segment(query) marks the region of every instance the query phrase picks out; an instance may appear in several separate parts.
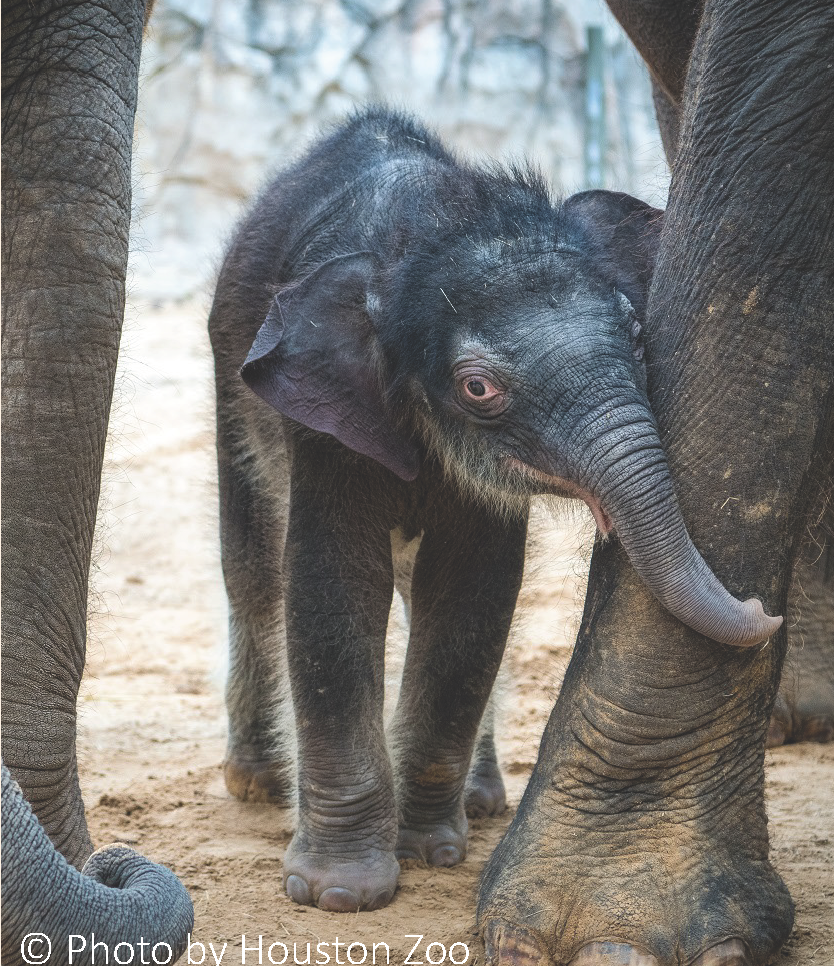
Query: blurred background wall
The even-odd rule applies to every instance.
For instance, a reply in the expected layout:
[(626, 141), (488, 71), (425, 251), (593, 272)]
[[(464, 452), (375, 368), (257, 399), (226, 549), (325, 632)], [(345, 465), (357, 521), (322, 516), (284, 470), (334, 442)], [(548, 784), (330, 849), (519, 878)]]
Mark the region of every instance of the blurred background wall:
[(604, 187), (628, 191), (662, 208), (669, 183), (645, 68), (600, 0), (157, 0), (144, 49), (135, 147), (132, 282), (134, 292), (158, 300), (183, 297), (209, 287), (230, 228), (248, 198), (270, 172), (298, 154), (321, 126), (336, 121), (357, 104), (379, 100), (414, 111), (466, 154), (533, 158), (560, 192), (572, 192), (588, 185), (584, 156), (588, 131), (588, 26), (601, 26), (602, 86), (605, 132), (601, 145)]

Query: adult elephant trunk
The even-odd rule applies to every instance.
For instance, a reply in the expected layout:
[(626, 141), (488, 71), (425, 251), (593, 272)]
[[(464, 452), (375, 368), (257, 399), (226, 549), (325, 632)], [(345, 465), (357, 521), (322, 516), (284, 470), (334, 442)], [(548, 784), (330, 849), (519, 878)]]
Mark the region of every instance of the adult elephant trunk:
[[(54, 848), (4, 763), (2, 767), (2, 833), (3, 879), (2, 928), (4, 966), (38, 962), (72, 962), (80, 966), (107, 961), (173, 963), (184, 951), (193, 922), (193, 907), (187, 892), (173, 873), (124, 846), (112, 846), (94, 853), (80, 873)], [(130, 945), (132, 952), (125, 946), (113, 953), (119, 943)]]
[(89, 567), (124, 307), (131, 200), (131, 149), (145, 3), (120, 0), (88, 0), (84, 2), (8, 0), (2, 4), (2, 402), (4, 437), (2, 451), (2, 755), (56, 847), (79, 869), (92, 852), (77, 775), (75, 741), (77, 695), (85, 663)]
[(768, 617), (758, 599), (738, 600), (730, 594), (708, 567), (690, 538), (675, 495), (666, 458), (653, 422), (644, 417), (604, 431), (587, 453), (582, 482), (598, 501), (611, 522), (636, 571), (662, 605), (686, 625), (715, 641), (736, 646), (752, 646), (768, 638), (781, 626), (782, 617)]

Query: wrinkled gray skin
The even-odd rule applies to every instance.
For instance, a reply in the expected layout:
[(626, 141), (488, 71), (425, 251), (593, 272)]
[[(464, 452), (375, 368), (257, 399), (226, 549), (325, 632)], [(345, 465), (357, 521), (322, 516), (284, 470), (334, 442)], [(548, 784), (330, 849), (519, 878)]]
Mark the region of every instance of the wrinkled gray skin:
[(145, 3), (138, 2), (56, 3), (4, 2), (2, 12), (2, 401), (4, 437), (2, 451), (2, 755), (46, 833), (30, 818), (16, 785), (3, 778), (3, 917), (4, 963), (18, 944), (18, 931), (46, 925), (59, 931), (88, 923), (99, 934), (116, 927), (124, 940), (134, 942), (156, 917), (161, 930), (171, 911), (169, 941), (179, 950), (190, 920), (190, 900), (178, 881), (127, 849), (94, 861), (106, 881), (126, 889), (110, 892), (77, 873), (92, 853), (78, 782), (75, 749), (76, 698), (84, 666), (88, 576), (105, 441), (123, 316), (130, 208), (130, 157)]
[[(21, 945), (28, 934), (39, 933), (49, 938), (53, 962), (67, 961), (71, 935), (85, 938), (72, 940), (73, 962), (86, 966), (93, 962), (92, 937), (104, 944), (111, 958), (118, 943), (128, 942), (134, 950), (134, 962), (174, 962), (182, 952), (186, 938), (193, 925), (193, 908), (187, 893), (173, 873), (124, 846), (114, 845), (93, 853), (81, 873), (56, 851), (4, 764), (2, 768), (2, 833), (3, 879), (2, 928), (4, 966), (17, 966), (45, 954), (46, 944)], [(126, 947), (115, 954), (125, 961), (131, 955)], [(98, 948), (95, 962), (102, 962), (105, 952)]]
[[(758, 595), (771, 613), (784, 613), (790, 599), (796, 633), (784, 683), (782, 720), (801, 737), (817, 718), (823, 735), (832, 713), (832, 577), (830, 563), (832, 462), (834, 455), (834, 89), (831, 84), (834, 8), (830, 2), (788, 3), (777, 0), (708, 0), (704, 6), (682, 0), (610, 0), (653, 72), (659, 115), (674, 174), (646, 317), (648, 392), (689, 532), (724, 585)], [(761, 649), (742, 652), (718, 646), (672, 620), (647, 596), (623, 550), (614, 541), (595, 547), (582, 626), (558, 701), (545, 731), (536, 766), (514, 821), (484, 871), (477, 911), (488, 966), (615, 966), (758, 966), (771, 961), (791, 930), (794, 908), (785, 885), (771, 864), (764, 796), (764, 747), (787, 647), (787, 626)]]

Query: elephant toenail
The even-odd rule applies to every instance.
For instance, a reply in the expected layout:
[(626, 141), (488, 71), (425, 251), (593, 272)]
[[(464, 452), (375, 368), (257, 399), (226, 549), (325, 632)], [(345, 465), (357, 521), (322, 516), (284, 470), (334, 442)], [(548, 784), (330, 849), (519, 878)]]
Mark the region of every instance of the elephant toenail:
[(451, 867), (459, 864), (462, 860), (462, 856), (460, 850), (454, 845), (447, 844), (440, 846), (433, 851), (430, 858), (430, 864), (437, 867)]
[(595, 942), (582, 947), (570, 962), (570, 966), (658, 966), (658, 961), (654, 956), (629, 944), (609, 942)]
[(382, 908), (388, 905), (393, 898), (393, 891), (389, 890), (383, 890), (375, 896), (367, 906), (367, 911), (374, 911)]
[(313, 901), (311, 891), (306, 881), (299, 876), (294, 874), (287, 877), (285, 883), (285, 890), (288, 896), (296, 903), (302, 905), (314, 905)]
[(321, 910), (336, 912), (357, 912), (361, 907), (361, 902), (355, 893), (350, 890), (339, 887), (332, 887), (323, 891), (318, 897), (317, 904)]
[(486, 966), (544, 966), (550, 962), (549, 956), (536, 935), (529, 930), (500, 920), (493, 920), (487, 925), (484, 936)]
[(698, 957), (692, 962), (691, 966), (750, 966), (751, 961), (745, 944), (742, 940), (734, 938), (725, 941), (712, 947)]

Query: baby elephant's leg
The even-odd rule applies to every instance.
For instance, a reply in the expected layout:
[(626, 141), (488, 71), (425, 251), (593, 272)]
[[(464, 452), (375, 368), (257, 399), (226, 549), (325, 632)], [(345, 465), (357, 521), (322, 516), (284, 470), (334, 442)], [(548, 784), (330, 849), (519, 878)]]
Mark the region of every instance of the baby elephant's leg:
[[(500, 664), (522, 578), (526, 532), (526, 514), (500, 519), (485, 507), (466, 502), (453, 506), (424, 534), (415, 564), (411, 596), (412, 622), (400, 696), (390, 736), (397, 760), (400, 826), (397, 853), (400, 858), (418, 857), (434, 865), (451, 866), (461, 861), (466, 853), (467, 823), (464, 808), (464, 792), (479, 726)], [(483, 750), (494, 755), (489, 736)]]
[(506, 808), (506, 793), (497, 757), (495, 742), (495, 733), (499, 682), (491, 694), (478, 731), (472, 762), (466, 784), (465, 799), (466, 814), (473, 819), (501, 814)]
[(834, 539), (820, 529), (796, 566), (789, 603), (789, 648), (783, 669), (779, 693), (770, 723), (768, 742), (769, 747), (792, 742), (828, 742), (834, 740)]
[[(495, 733), (498, 697), (501, 673), (491, 694), (479, 727), (465, 791), (465, 811), (470, 818), (477, 818), (497, 815), (506, 810), (506, 793), (497, 758), (495, 743)], [(403, 600), (407, 621), (411, 624), (411, 592), (415, 558), (420, 542), (419, 537), (407, 542), (398, 530), (392, 534), (392, 545), (395, 585)]]
[(272, 485), (265, 487), (255, 465), (255, 456), (246, 449), (245, 436), (230, 425), (232, 418), (218, 394), (218, 455), (222, 564), (229, 605), (229, 669), (225, 693), (229, 726), (224, 775), (229, 792), (244, 801), (289, 803), (293, 783), (290, 741), (289, 693), (284, 654), (284, 622), (281, 568), (287, 508), (287, 468), (280, 435), (271, 462)]
[(399, 871), (395, 855), (397, 828), (394, 790), (383, 725), (385, 635), (393, 591), (390, 533), (379, 507), (369, 500), (369, 486), (352, 461), (316, 456), (317, 441), (304, 439), (295, 446), (292, 493), (285, 557), (288, 659), (298, 739), (298, 827), (283, 861), (286, 892), (296, 902), (336, 912), (381, 908), (393, 898)]

